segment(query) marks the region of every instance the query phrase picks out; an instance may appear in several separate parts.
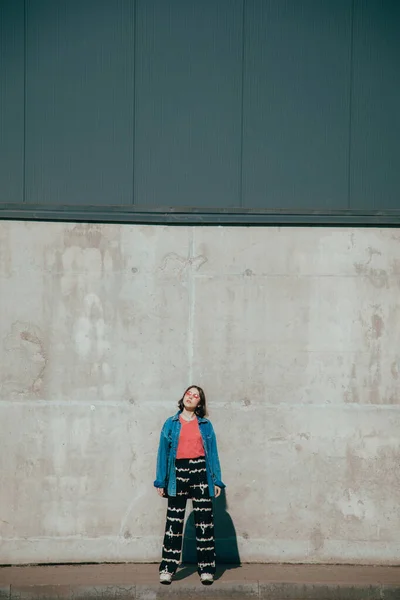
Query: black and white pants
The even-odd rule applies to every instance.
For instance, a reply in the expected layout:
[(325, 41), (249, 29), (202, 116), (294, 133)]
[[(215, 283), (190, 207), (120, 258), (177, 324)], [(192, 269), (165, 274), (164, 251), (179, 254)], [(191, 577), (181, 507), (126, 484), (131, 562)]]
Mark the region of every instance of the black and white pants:
[(168, 503), (165, 533), (162, 554), (162, 561), (160, 565), (160, 573), (169, 573), (174, 574), (180, 562), (182, 546), (184, 519), (187, 499), (192, 498), (196, 532), (196, 539), (199, 574), (204, 573), (215, 574), (215, 550), (214, 527), (212, 499), (209, 494), (207, 479), (205, 457), (201, 457), (194, 459), (176, 459), (176, 470), (177, 488), (175, 497), (168, 497)]

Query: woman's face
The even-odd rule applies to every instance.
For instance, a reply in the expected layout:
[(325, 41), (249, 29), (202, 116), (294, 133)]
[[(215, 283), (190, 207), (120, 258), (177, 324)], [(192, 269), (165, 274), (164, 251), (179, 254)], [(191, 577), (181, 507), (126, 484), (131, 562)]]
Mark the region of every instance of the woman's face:
[(183, 403), (186, 409), (193, 410), (195, 410), (198, 405), (200, 402), (200, 397), (198, 389), (194, 387), (191, 387), (185, 394), (183, 399)]

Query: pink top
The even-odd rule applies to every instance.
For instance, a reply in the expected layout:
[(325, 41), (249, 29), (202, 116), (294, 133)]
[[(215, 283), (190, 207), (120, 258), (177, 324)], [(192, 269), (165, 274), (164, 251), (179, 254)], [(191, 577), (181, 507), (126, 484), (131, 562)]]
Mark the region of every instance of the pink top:
[(191, 458), (196, 458), (205, 455), (203, 443), (200, 431), (197, 418), (193, 418), (191, 421), (187, 421), (180, 415), (181, 430), (178, 445), (176, 459)]

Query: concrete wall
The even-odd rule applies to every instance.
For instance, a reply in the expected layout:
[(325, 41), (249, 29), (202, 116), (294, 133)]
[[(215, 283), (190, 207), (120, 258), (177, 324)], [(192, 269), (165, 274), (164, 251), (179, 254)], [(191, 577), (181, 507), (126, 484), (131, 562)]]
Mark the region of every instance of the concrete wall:
[(164, 419), (174, 412), (177, 399), (190, 382), (200, 383), (208, 394), (210, 413), (218, 435), (229, 513), (235, 526), (242, 561), (347, 562), (400, 563), (399, 470), (400, 450), (400, 234), (399, 230), (306, 228), (202, 228), (1, 222), (0, 227), (0, 432), (1, 436), (0, 563), (84, 561), (158, 561), (166, 506), (152, 488), (159, 431)]

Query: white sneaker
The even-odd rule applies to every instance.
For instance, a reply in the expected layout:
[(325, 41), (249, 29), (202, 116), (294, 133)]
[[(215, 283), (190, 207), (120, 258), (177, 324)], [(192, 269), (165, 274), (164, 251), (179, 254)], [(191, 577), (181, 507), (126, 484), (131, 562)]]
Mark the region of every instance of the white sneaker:
[(214, 579), (213, 575), (208, 573), (202, 573), (200, 576), (201, 583), (204, 585), (210, 585), (213, 583)]
[(172, 580), (172, 574), (170, 573), (160, 573), (160, 583), (166, 585), (167, 585), (171, 584)]

